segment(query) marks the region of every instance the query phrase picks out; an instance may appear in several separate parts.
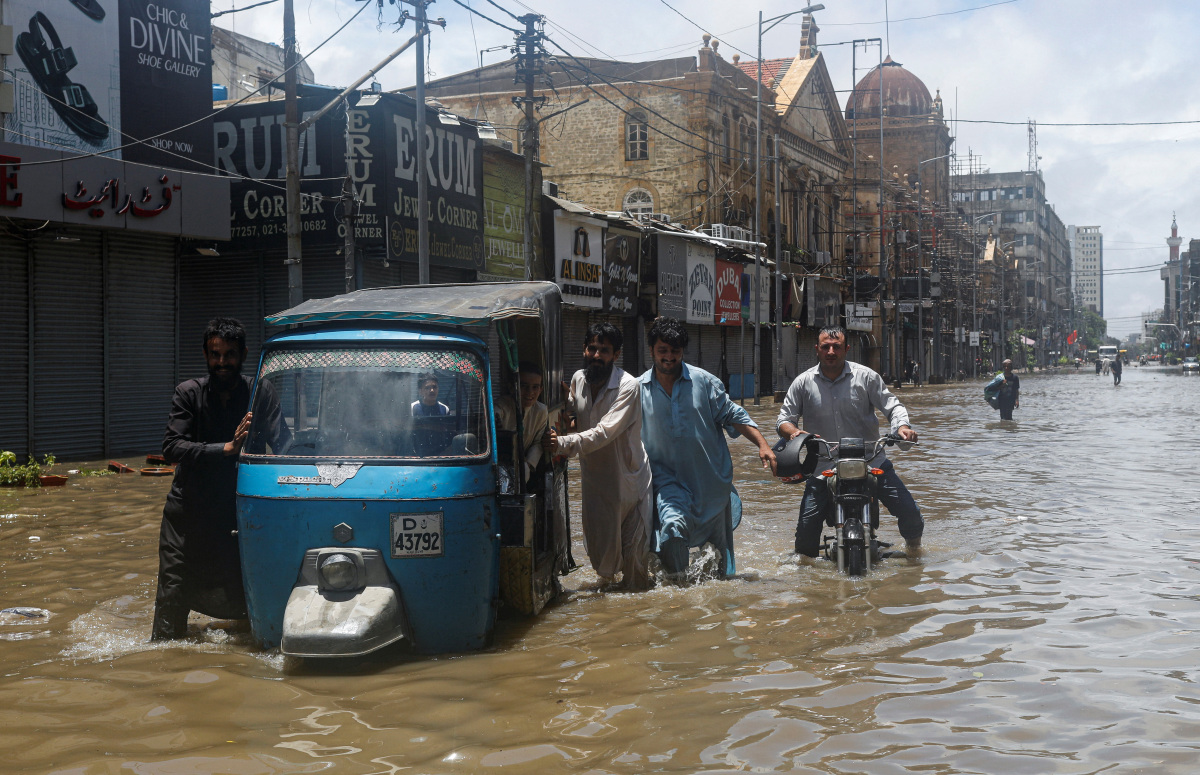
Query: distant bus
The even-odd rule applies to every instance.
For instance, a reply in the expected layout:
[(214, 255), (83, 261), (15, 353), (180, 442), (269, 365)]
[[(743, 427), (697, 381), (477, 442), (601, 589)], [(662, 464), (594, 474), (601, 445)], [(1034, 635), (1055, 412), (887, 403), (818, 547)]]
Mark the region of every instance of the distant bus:
[(1102, 345), (1098, 347), (1098, 359), (1101, 360), (1107, 359), (1114, 360), (1118, 357), (1118, 347), (1110, 345)]

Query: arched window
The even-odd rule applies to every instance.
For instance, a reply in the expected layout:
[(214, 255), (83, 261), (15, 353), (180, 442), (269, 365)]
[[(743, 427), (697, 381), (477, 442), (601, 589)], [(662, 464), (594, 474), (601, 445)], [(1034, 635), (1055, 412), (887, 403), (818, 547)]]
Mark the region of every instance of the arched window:
[(634, 111), (627, 114), (626, 119), (626, 160), (648, 160), (648, 128), (646, 114), (641, 111)]
[(733, 141), (730, 124), (729, 116), (727, 114), (722, 116), (722, 127), (721, 142), (723, 147), (720, 152), (723, 159), (728, 164), (731, 160), (731, 148)]
[(629, 191), (624, 198), (623, 203), (622, 210), (627, 213), (634, 216), (645, 214), (649, 214), (653, 212), (653, 198), (649, 191), (640, 188), (636, 188)]

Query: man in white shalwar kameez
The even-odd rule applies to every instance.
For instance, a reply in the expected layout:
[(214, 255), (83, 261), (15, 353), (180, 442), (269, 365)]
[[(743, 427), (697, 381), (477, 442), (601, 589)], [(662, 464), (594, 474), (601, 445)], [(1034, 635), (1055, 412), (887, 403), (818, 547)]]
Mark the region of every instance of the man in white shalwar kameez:
[(608, 323), (597, 323), (588, 329), (584, 354), (585, 368), (573, 374), (567, 405), (575, 417), (574, 432), (559, 434), (552, 428), (547, 434), (556, 454), (580, 457), (582, 501), (582, 522), (585, 545), (592, 567), (604, 582), (612, 582), (620, 572), (626, 589), (639, 591), (649, 588), (648, 568), (650, 527), (653, 513), (650, 466), (641, 439), (642, 414), (640, 403), (640, 384), (637, 379), (615, 365), (623, 344), (620, 330)]

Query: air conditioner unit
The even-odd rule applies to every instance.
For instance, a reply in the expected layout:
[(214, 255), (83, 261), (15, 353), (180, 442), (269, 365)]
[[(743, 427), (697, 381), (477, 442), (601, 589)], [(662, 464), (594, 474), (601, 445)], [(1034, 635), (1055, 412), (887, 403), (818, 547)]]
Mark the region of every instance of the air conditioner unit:
[(738, 227), (731, 227), (730, 232), (730, 238), (734, 240), (743, 241), (747, 241), (747, 232), (744, 228)]
[(723, 224), (711, 224), (711, 232), (713, 237), (719, 239), (723, 239), (727, 238), (727, 227)]
[(827, 251), (817, 251), (816, 254), (817, 259), (816, 263), (820, 265), (826, 265), (831, 264), (831, 253)]
[(665, 223), (671, 223), (671, 218), (669, 214), (663, 213), (649, 213), (649, 219)]
[(558, 196), (559, 187), (557, 183), (552, 181), (543, 181), (542, 188), (542, 194), (548, 196)]

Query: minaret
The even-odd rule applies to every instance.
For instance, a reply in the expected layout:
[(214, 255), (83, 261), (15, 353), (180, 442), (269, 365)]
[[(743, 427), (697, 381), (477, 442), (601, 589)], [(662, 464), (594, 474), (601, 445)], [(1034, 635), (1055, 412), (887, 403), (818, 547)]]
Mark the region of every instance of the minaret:
[[(1168, 267), (1165, 271), (1165, 278), (1167, 283), (1168, 299), (1167, 309), (1163, 311), (1169, 315), (1168, 319), (1176, 322), (1180, 326), (1184, 325), (1180, 308), (1180, 290), (1182, 286), (1182, 268), (1179, 257), (1179, 250), (1182, 240), (1177, 233), (1177, 225), (1174, 211), (1171, 227), (1171, 235), (1166, 241), (1170, 249)], [(1171, 270), (1177, 266), (1177, 279), (1172, 283)]]
[(1169, 259), (1170, 263), (1176, 263), (1179, 259), (1179, 248), (1183, 240), (1177, 235), (1177, 225), (1174, 211), (1171, 227), (1171, 236), (1166, 241), (1170, 248), (1170, 255)]

